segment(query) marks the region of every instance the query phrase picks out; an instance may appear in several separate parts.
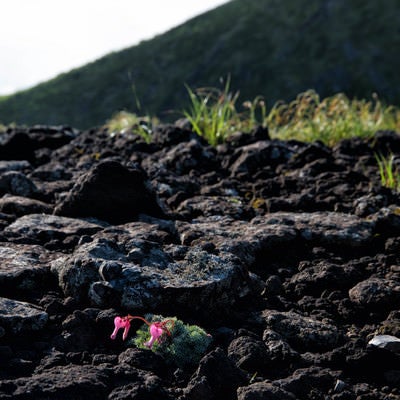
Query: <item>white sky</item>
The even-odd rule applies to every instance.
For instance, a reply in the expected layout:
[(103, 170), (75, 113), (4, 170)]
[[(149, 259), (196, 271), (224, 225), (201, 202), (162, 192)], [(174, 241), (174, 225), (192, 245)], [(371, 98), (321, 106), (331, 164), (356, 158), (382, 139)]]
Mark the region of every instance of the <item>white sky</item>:
[(199, 14), (229, 1), (227, 0), (0, 0), (0, 94), (8, 94), (31, 86), (94, 60), (112, 51), (116, 51), (137, 44), (142, 40), (151, 38), (172, 28)]

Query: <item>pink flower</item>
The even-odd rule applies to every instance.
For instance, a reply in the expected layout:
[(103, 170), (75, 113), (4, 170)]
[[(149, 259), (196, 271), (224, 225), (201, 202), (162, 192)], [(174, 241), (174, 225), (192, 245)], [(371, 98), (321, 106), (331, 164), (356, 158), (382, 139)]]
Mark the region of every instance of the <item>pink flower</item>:
[(165, 329), (162, 324), (163, 323), (157, 322), (151, 324), (149, 329), (151, 337), (149, 341), (144, 343), (145, 346), (151, 349), (154, 343), (155, 342), (159, 342), (160, 339), (164, 333), (164, 329)]
[[(115, 317), (114, 322), (115, 327), (113, 332), (111, 335), (111, 339), (115, 339), (120, 328), (124, 328), (123, 336), (123, 340), (126, 339), (130, 328), (130, 324), (131, 320), (135, 319), (139, 319), (146, 323), (149, 328), (150, 333), (151, 337), (150, 340), (144, 343), (145, 346), (151, 349), (155, 342), (159, 343), (161, 340), (164, 334), (171, 336), (171, 332), (174, 326), (174, 320), (165, 320), (161, 322), (157, 321), (152, 323), (149, 322), (143, 318), (138, 316), (132, 316), (128, 314), (126, 317)], [(167, 326), (170, 325), (170, 328)]]
[(113, 332), (111, 335), (111, 339), (115, 339), (119, 329), (123, 328), (124, 329), (123, 334), (123, 339), (124, 341), (127, 337), (130, 327), (130, 316), (122, 317), (117, 316), (114, 320), (114, 325), (115, 327)]

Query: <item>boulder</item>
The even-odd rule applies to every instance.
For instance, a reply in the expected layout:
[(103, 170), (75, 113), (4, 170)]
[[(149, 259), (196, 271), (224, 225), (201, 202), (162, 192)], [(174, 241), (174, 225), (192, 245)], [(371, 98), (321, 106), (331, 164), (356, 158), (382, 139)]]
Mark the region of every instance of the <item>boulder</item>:
[(110, 371), (99, 366), (83, 365), (75, 365), (72, 364), (64, 366), (56, 366), (32, 376), (24, 377), (13, 380), (4, 380), (0, 382), (0, 397), (7, 399), (10, 398), (18, 400), (31, 398), (38, 399), (49, 399), (70, 400), (68, 399), (85, 400), (88, 398), (95, 400), (103, 400), (107, 394), (111, 379)]
[(4, 295), (11, 297), (21, 295), (35, 296), (54, 286), (55, 281), (53, 275), (50, 271), (50, 261), (60, 256), (58, 253), (51, 253), (47, 251), (43, 247), (35, 245), (28, 245), (8, 243), (2, 243), (0, 246), (0, 258), (2, 261), (0, 265), (0, 292)]
[(104, 223), (97, 221), (90, 222), (83, 219), (76, 219), (58, 216), (42, 214), (30, 214), (19, 218), (9, 226), (5, 228), (4, 233), (10, 240), (28, 243), (43, 244), (50, 242), (61, 242), (70, 237), (80, 237), (84, 235), (90, 235), (104, 228)]
[(245, 376), (228, 358), (221, 348), (217, 348), (204, 356), (200, 363), (198, 368), (192, 377), (184, 391), (184, 400), (201, 400), (206, 398), (211, 400), (226, 399), (231, 399), (235, 395), (237, 387), (245, 383)]
[(259, 141), (242, 147), (236, 150), (233, 155), (233, 159), (237, 158), (233, 163), (230, 168), (232, 176), (247, 176), (253, 174), (263, 167), (268, 166), (276, 167), (277, 165), (288, 161), (293, 153), (287, 145), (284, 145), (278, 141), (272, 141), (267, 140), (263, 141)]
[(5, 330), (5, 334), (11, 335), (36, 331), (44, 328), (48, 320), (48, 315), (40, 308), (32, 304), (0, 297), (0, 324)]
[(53, 208), (52, 206), (41, 201), (20, 196), (8, 195), (4, 195), (0, 200), (0, 212), (16, 215), (18, 217), (29, 214), (37, 214), (41, 213), (46, 214), (52, 214)]
[(373, 346), (375, 346), (381, 348), (398, 353), (400, 353), (400, 338), (394, 336), (388, 335), (375, 335), (370, 341), (369, 339), (368, 345)]
[(265, 260), (276, 260), (289, 255), (286, 250), (290, 248), (300, 254), (308, 247), (320, 246), (330, 248), (352, 251), (368, 246), (373, 239), (374, 231), (374, 222), (366, 221), (352, 215), (330, 212), (298, 213), (278, 212), (255, 217), (250, 222), (238, 220), (225, 216), (199, 217), (191, 222), (177, 222), (176, 226), (182, 243), (186, 245), (199, 245), (203, 243), (213, 243), (216, 248), (226, 252), (231, 252), (237, 256), (247, 265), (252, 265), (258, 257), (265, 255)]
[[(211, 254), (199, 248), (182, 249), (181, 254), (168, 254), (157, 244), (148, 242), (146, 251), (116, 245), (113, 241), (104, 238), (100, 239), (96, 238), (92, 242), (84, 244), (77, 248), (73, 254), (61, 257), (52, 262), (51, 270), (58, 275), (59, 284), (66, 296), (72, 296), (82, 301), (88, 299), (97, 306), (106, 307), (112, 305), (138, 311), (153, 312), (161, 308), (184, 312), (190, 311), (199, 315), (222, 315), (227, 313), (241, 296), (248, 294), (247, 272), (239, 261), (229, 253)], [(128, 246), (133, 246), (135, 240), (131, 240)]]
[(29, 178), (23, 173), (18, 171), (9, 171), (1, 174), (0, 179), (0, 194), (6, 194), (6, 193), (18, 196), (27, 197), (35, 197), (38, 193), (38, 189), (33, 181)]
[(93, 217), (116, 224), (132, 221), (141, 213), (148, 214), (154, 216), (162, 216), (163, 213), (151, 188), (142, 170), (135, 167), (128, 168), (118, 162), (106, 160), (97, 164), (86, 173), (79, 177), (77, 181), (66, 197), (62, 199), (55, 209), (55, 214), (70, 217)]
[(304, 351), (320, 351), (332, 349), (340, 343), (343, 339), (342, 334), (337, 327), (329, 323), (295, 313), (296, 312), (282, 312), (270, 310), (266, 310), (261, 313), (261, 318), (264, 323), (265, 327), (270, 329), (278, 333), (289, 342), (288, 343), (296, 349), (300, 349)]
[(368, 307), (380, 307), (384, 306), (390, 309), (394, 309), (398, 307), (400, 299), (400, 285), (398, 281), (394, 280), (371, 277), (358, 283), (349, 290), (349, 297), (352, 302), (361, 306)]

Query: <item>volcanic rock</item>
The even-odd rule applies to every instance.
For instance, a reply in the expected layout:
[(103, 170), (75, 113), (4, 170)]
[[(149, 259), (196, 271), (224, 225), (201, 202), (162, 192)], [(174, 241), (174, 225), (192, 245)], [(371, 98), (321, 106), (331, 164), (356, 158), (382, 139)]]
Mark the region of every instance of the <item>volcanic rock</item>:
[(5, 298), (0, 298), (0, 325), (5, 329), (5, 333), (9, 335), (29, 332), (43, 329), (46, 324), (49, 316), (37, 306), (24, 302), (17, 301)]
[[(67, 127), (10, 128), (0, 139), (0, 297), (0, 398), (21, 399), (97, 399), (264, 399), (399, 399), (399, 353), (381, 346), (397, 346), (395, 339), (381, 341), (380, 335), (400, 336), (400, 300), (400, 197), (397, 191), (382, 186), (375, 155), (377, 149), (385, 154), (398, 151), (398, 134), (380, 133), (373, 139), (356, 138), (343, 141), (332, 149), (319, 142), (307, 143), (270, 139), (267, 129), (259, 128), (249, 135), (239, 131), (214, 149), (192, 131), (187, 123), (156, 126), (153, 142), (147, 143), (133, 132), (111, 134), (103, 128), (79, 132)], [(116, 316), (136, 315), (150, 319), (147, 313), (181, 319), (186, 325), (198, 325), (213, 337), (207, 354), (194, 365), (173, 366), (166, 353), (158, 354), (156, 346), (174, 342), (174, 335), (164, 335), (152, 349), (137, 348), (132, 340), (141, 322), (132, 319), (127, 340), (110, 339)]]
[(9, 195), (4, 195), (0, 200), (0, 211), (9, 214), (13, 214), (18, 217), (29, 214), (37, 214), (41, 213), (46, 214), (52, 214), (53, 209), (50, 205), (38, 200), (32, 199), (25, 197)]
[(105, 161), (98, 164), (87, 173), (81, 176), (66, 197), (56, 206), (55, 214), (71, 217), (95, 217), (116, 224), (132, 221), (136, 218), (138, 214), (143, 213), (155, 216), (160, 216), (163, 214), (155, 196), (152, 192), (147, 181), (142, 171), (137, 168), (128, 168), (115, 161)]
[(400, 353), (400, 339), (394, 336), (388, 335), (378, 335), (374, 337), (368, 342), (368, 345), (377, 346), (377, 347)]
[(50, 270), (49, 262), (53, 259), (57, 257), (57, 253), (50, 253), (40, 246), (8, 243), (2, 243), (0, 246), (0, 258), (2, 261), (0, 265), (0, 292), (4, 295), (15, 298), (15, 296), (38, 296), (39, 292), (44, 292), (53, 286), (55, 282)]

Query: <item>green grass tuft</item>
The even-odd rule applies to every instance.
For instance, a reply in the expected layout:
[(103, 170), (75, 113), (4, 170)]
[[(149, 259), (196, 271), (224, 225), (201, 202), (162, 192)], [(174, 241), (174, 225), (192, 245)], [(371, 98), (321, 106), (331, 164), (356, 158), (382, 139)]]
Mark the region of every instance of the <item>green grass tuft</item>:
[(237, 103), (239, 96), (239, 92), (230, 92), (230, 78), (228, 78), (223, 89), (213, 88), (199, 88), (193, 91), (190, 87), (186, 86), (190, 98), (191, 106), (189, 111), (185, 110), (184, 115), (190, 122), (194, 131), (200, 136), (206, 139), (209, 144), (213, 146), (224, 143), (231, 134), (238, 131), (249, 131), (259, 124), (257, 118), (257, 111), (260, 111), (262, 122), (265, 118), (265, 103), (261, 97), (256, 97), (253, 102), (247, 101), (243, 104), (244, 111), (239, 112), (237, 108)]
[(340, 140), (355, 137), (367, 138), (373, 136), (377, 130), (400, 130), (400, 109), (393, 106), (385, 106), (375, 95), (371, 101), (353, 99), (352, 101), (344, 93), (339, 93), (321, 100), (318, 94), (313, 89), (298, 95), (294, 101), (288, 103), (284, 102), (277, 102), (270, 111), (267, 117), (267, 122), (271, 136), (285, 140), (294, 139), (306, 142), (319, 140), (330, 146), (337, 144)]
[(151, 134), (152, 136), (153, 128), (158, 122), (158, 120), (149, 116), (139, 117), (135, 113), (131, 113), (126, 111), (122, 111), (117, 113), (109, 120), (107, 122), (105, 126), (108, 130), (112, 136), (119, 134), (136, 134), (140, 136), (144, 139), (146, 143), (150, 143), (152, 139)]
[(382, 186), (398, 191), (400, 191), (400, 173), (398, 167), (394, 163), (395, 158), (393, 154), (390, 154), (386, 157), (381, 154), (377, 154), (375, 155), (377, 162)]

